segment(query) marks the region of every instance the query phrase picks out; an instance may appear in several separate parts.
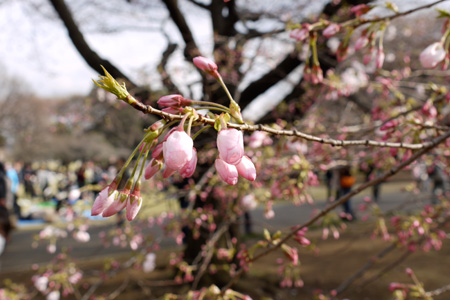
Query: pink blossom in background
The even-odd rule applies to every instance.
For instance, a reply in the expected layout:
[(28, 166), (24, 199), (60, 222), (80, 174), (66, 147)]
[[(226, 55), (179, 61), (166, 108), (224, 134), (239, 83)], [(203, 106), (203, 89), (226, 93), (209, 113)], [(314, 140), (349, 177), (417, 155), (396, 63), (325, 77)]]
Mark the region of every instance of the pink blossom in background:
[(60, 298), (60, 292), (57, 290), (51, 292), (47, 295), (46, 300), (59, 300)]
[(192, 158), (192, 153), (193, 143), (192, 139), (185, 131), (181, 131), (177, 130), (172, 133), (163, 144), (163, 150), (164, 160), (168, 168), (178, 171)]
[(226, 163), (234, 165), (238, 164), (241, 160), (244, 153), (243, 135), (242, 132), (236, 129), (223, 129), (218, 133), (217, 140), (217, 147), (219, 152), (220, 158), (224, 160)]
[(238, 172), (235, 166), (227, 163), (223, 160), (221, 158), (217, 158), (215, 161), (215, 167), (222, 180), (226, 182), (227, 184), (234, 185), (238, 182)]
[(437, 42), (430, 45), (425, 49), (422, 52), (419, 57), (419, 59), (421, 63), (424, 68), (433, 68), (437, 66), (446, 56), (446, 52), (443, 47), (442, 43), (438, 42)]
[(142, 266), (143, 267), (143, 271), (146, 273), (152, 272), (155, 269), (156, 265), (156, 255), (153, 253), (148, 253), (146, 256)]
[(252, 210), (256, 208), (257, 206), (257, 202), (256, 202), (254, 194), (249, 194), (242, 197), (240, 202), (242, 207), (246, 210)]

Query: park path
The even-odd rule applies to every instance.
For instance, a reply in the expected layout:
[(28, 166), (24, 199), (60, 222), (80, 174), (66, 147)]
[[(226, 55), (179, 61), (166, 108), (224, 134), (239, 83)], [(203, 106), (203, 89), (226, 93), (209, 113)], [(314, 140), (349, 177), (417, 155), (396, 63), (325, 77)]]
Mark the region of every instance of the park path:
[[(0, 256), (0, 283), (7, 272), (30, 269), (33, 264), (43, 264), (48, 263), (54, 258), (54, 254), (47, 253), (44, 243), (36, 248), (32, 248), (32, 244), (34, 235), (38, 234), (41, 228), (26, 228), (15, 230), (12, 235), (11, 240), (2, 256)], [(274, 205), (275, 217), (269, 220), (264, 218), (264, 207), (259, 207), (251, 212), (254, 233), (260, 233), (264, 227), (270, 230), (277, 230), (290, 227), (305, 222), (310, 219), (316, 209), (323, 209), (326, 205), (325, 201), (320, 201), (315, 206), (307, 205), (296, 206), (289, 203), (281, 203)], [(127, 253), (131, 249), (127, 248), (114, 247), (104, 248), (98, 237), (100, 232), (113, 228), (114, 224), (107, 224), (101, 223), (98, 225), (94, 225), (89, 228), (89, 232), (91, 236), (90, 242), (82, 243), (76, 241), (71, 237), (66, 238), (58, 241), (58, 247), (70, 247), (72, 257), (78, 260), (93, 259)], [(419, 201), (414, 201), (415, 198), (425, 198), (412, 196), (410, 193), (391, 192), (386, 194), (382, 194), (379, 202), (380, 208), (384, 211), (390, 210), (398, 207), (403, 203), (410, 201), (412, 204), (401, 209), (405, 210), (413, 210), (422, 207), (424, 203)], [(363, 196), (357, 196), (352, 199), (352, 208), (356, 211), (359, 204), (363, 202)], [(163, 234), (161, 228), (156, 227), (149, 229), (149, 233), (160, 238)], [(175, 246), (174, 240), (165, 238), (161, 240), (161, 246), (166, 247)]]

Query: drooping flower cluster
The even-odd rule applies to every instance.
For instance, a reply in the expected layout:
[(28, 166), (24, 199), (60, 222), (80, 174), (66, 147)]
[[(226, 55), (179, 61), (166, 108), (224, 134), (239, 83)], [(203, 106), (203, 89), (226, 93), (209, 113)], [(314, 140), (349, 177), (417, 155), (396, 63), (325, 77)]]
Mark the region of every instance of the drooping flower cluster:
[(234, 186), (237, 183), (239, 175), (253, 182), (256, 178), (256, 170), (254, 165), (250, 158), (244, 155), (243, 132), (236, 129), (221, 129), (217, 137), (217, 145), (219, 153), (219, 157), (216, 159), (215, 164), (216, 169), (221, 178), (227, 183)]
[[(115, 214), (126, 208), (127, 214), (127, 219), (131, 221), (135, 218), (142, 205), (142, 198), (140, 194), (140, 179), (143, 174), (145, 179), (149, 179), (164, 167), (163, 177), (167, 178), (178, 172), (182, 178), (189, 178), (195, 173), (197, 162), (197, 151), (194, 147), (193, 140), (204, 128), (191, 137), (191, 128), (198, 125), (199, 115), (194, 106), (207, 105), (206, 109), (221, 111), (221, 116), (215, 115), (217, 123), (222, 125), (214, 128), (218, 129), (217, 146), (220, 154), (214, 163), (220, 177), (228, 184), (233, 185), (237, 183), (239, 175), (251, 181), (256, 180), (256, 169), (250, 158), (244, 155), (243, 132), (236, 129), (227, 129), (227, 123), (231, 118), (234, 123), (243, 124), (239, 105), (235, 102), (219, 74), (217, 65), (213, 61), (203, 57), (195, 57), (193, 63), (201, 70), (214, 77), (224, 88), (230, 100), (229, 108), (213, 102), (189, 100), (178, 94), (166, 95), (157, 100), (164, 113), (182, 115), (179, 125), (169, 130), (162, 141), (158, 142), (160, 136), (180, 119), (174, 120), (166, 124), (166, 120), (158, 121), (150, 127), (141, 142), (132, 154), (113, 182), (101, 191), (95, 201), (91, 211), (92, 216), (100, 215), (106, 218)], [(102, 76), (97, 85), (117, 95), (120, 99), (129, 103), (137, 103), (135, 99), (127, 92), (124, 86), (118, 85), (114, 78), (105, 71), (106, 76)], [(138, 155), (133, 172), (123, 188), (119, 192), (118, 188), (125, 170), (137, 153)], [(147, 157), (150, 153), (150, 163), (145, 164)]]

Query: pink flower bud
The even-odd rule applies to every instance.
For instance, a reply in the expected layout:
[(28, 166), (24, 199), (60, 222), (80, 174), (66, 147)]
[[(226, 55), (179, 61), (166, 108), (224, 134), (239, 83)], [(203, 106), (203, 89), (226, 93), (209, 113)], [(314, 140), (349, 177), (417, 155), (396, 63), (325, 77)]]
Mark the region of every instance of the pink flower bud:
[(168, 107), (161, 110), (161, 111), (166, 113), (173, 114), (179, 114), (183, 113), (184, 109), (185, 108), (179, 107)]
[(105, 209), (111, 205), (116, 197), (117, 197), (118, 193), (116, 190), (110, 195), (109, 194), (110, 186), (107, 186), (101, 191), (95, 200), (93, 206), (91, 210), (91, 215), (94, 216), (101, 214)]
[(329, 38), (333, 36), (338, 33), (341, 29), (341, 27), (340, 25), (335, 23), (332, 23), (326, 27), (323, 31), (322, 34), (327, 38)]
[(192, 158), (192, 153), (193, 143), (192, 139), (186, 132), (177, 130), (170, 134), (166, 141), (163, 145), (163, 150), (164, 160), (168, 168), (178, 171)]
[(183, 96), (176, 94), (172, 94), (174, 95), (167, 95), (160, 98), (157, 102), (160, 107), (177, 107), (189, 105), (191, 104), (191, 101), (187, 99), (186, 100)]
[(238, 181), (238, 172), (235, 166), (227, 163), (223, 160), (221, 158), (217, 158), (215, 161), (215, 167), (218, 173), (222, 179), (224, 181), (228, 184), (231, 185), (235, 185)]
[(166, 166), (166, 167), (163, 173), (163, 178), (167, 178), (173, 175), (177, 170), (174, 170)]
[(238, 164), (241, 160), (244, 153), (243, 135), (241, 131), (234, 129), (223, 129), (218, 133), (217, 140), (217, 145), (220, 156), (226, 163), (234, 165)]
[(372, 9), (373, 8), (365, 4), (360, 4), (353, 7), (352, 7), (350, 11), (356, 15), (358, 17), (366, 13)]
[(184, 178), (186, 178), (191, 177), (194, 173), (196, 168), (197, 162), (197, 152), (194, 146), (192, 149), (192, 158), (182, 167), (180, 171), (180, 175)]
[(193, 62), (197, 68), (198, 67), (201, 70), (209, 74), (217, 79), (220, 78), (220, 74), (217, 72), (218, 68), (216, 64), (211, 60), (207, 58), (200, 56), (198, 56), (193, 59)]
[(128, 220), (130, 221), (134, 220), (140, 209), (142, 205), (142, 198), (135, 195), (131, 195), (127, 200), (126, 209), (127, 210), (126, 215)]
[(362, 49), (366, 46), (368, 45), (369, 40), (367, 36), (365, 35), (361, 35), (356, 41), (354, 46), (354, 50), (357, 51), (361, 50)]
[(419, 57), (419, 59), (421, 63), (424, 68), (433, 68), (437, 66), (445, 57), (446, 56), (446, 52), (443, 47), (442, 43), (438, 42), (435, 42), (427, 47), (427, 48), (423, 50)]
[(300, 42), (301, 41), (305, 40), (309, 35), (310, 28), (310, 24), (306, 24), (308, 23), (304, 24), (303, 23), (303, 27), (294, 29), (290, 34), (290, 37), (295, 39)]
[(379, 48), (376, 54), (376, 58), (375, 63), (377, 69), (383, 68), (382, 67), (384, 62), (385, 56), (383, 49), (384, 48)]
[(147, 180), (154, 176), (156, 173), (162, 169), (163, 163), (161, 160), (156, 160), (158, 159), (153, 158), (148, 165), (145, 170), (144, 178)]
[(103, 211), (102, 216), (105, 217), (109, 217), (116, 214), (126, 207), (127, 197), (128, 199), (129, 195), (124, 193), (120, 193), (116, 199), (112, 202), (110, 206), (109, 206)]
[(240, 175), (246, 179), (252, 181), (256, 180), (256, 170), (254, 165), (250, 158), (244, 155), (241, 160), (239, 164), (236, 165), (237, 170), (239, 174)]

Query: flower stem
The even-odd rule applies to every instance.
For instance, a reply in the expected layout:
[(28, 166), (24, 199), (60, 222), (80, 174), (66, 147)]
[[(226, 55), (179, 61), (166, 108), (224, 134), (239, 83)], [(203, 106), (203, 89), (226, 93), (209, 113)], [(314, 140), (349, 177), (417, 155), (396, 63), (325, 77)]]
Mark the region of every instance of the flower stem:
[(207, 105), (214, 106), (224, 109), (228, 110), (229, 109), (225, 106), (217, 103), (206, 101), (192, 101), (192, 104), (199, 105)]
[(197, 132), (192, 136), (192, 138), (194, 141), (196, 137), (201, 133), (207, 129), (213, 127), (210, 125), (206, 125), (208, 126), (205, 126)]

